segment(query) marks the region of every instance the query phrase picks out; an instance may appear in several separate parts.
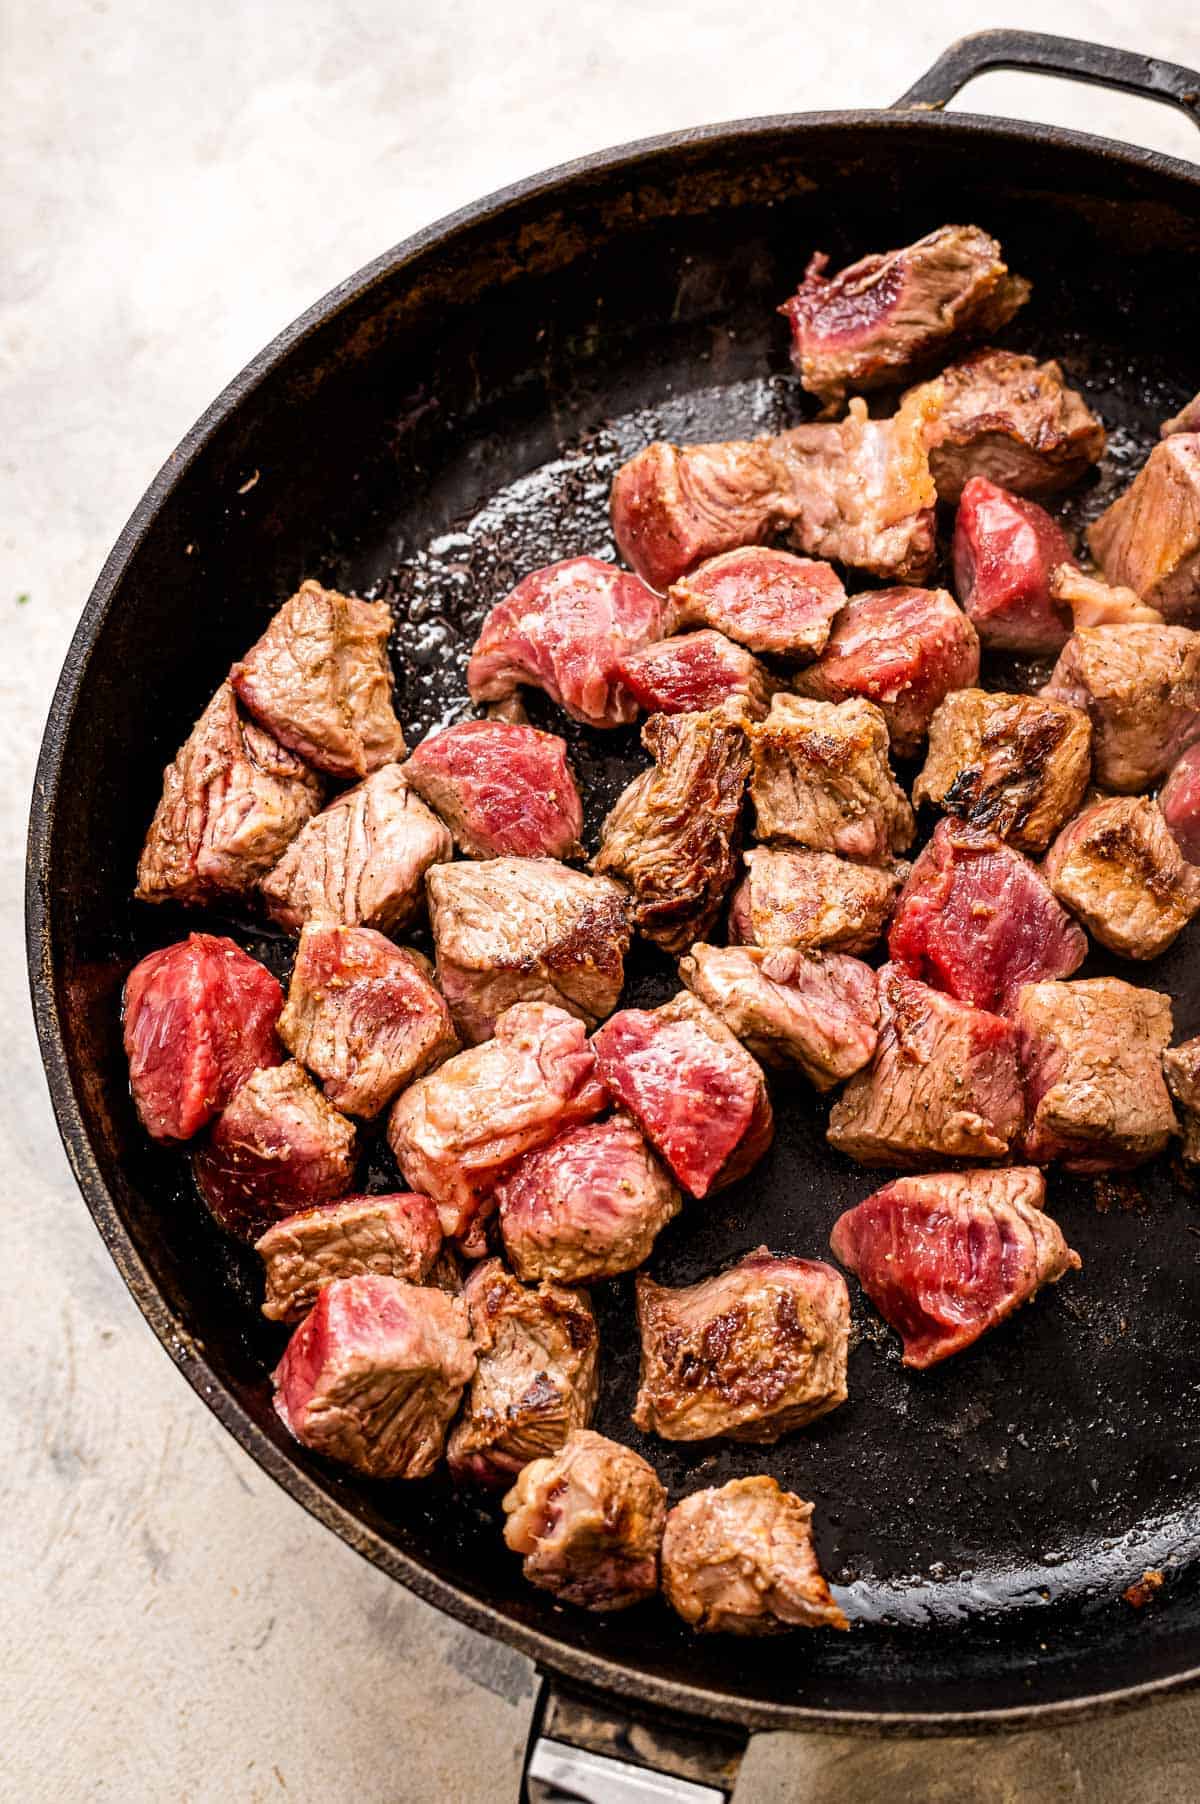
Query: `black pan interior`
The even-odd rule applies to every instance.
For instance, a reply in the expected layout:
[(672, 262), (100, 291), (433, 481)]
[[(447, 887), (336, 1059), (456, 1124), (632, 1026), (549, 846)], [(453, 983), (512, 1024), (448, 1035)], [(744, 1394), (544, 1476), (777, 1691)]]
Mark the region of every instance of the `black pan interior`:
[[(528, 569), (571, 553), (611, 554), (606, 491), (617, 462), (654, 435), (695, 440), (774, 429), (805, 415), (774, 309), (817, 246), (841, 258), (905, 240), (948, 219), (973, 219), (1002, 238), (1012, 265), (1035, 280), (1034, 301), (1003, 342), (1059, 356), (1113, 429), (1106, 467), (1068, 506), (1074, 522), (1091, 517), (1146, 451), (1160, 420), (1200, 384), (1194, 313), (1200, 258), (1200, 177), (969, 122), (860, 119), (764, 125), (659, 151), (512, 202), (367, 282), (251, 377), (119, 549), (76, 657), (77, 701), (51, 725), (34, 833), (45, 840), (46, 946), (34, 945), (61, 1024), (67, 1065), (49, 1064), (61, 1111), (77, 1107), (102, 1186), (170, 1316), (223, 1395), (351, 1517), (340, 1528), (386, 1565), (399, 1554), (566, 1661), (597, 1654), (638, 1687), (771, 1721), (798, 1709), (928, 1719), (947, 1711), (1017, 1709), (1164, 1679), (1200, 1662), (1200, 1216), (1192, 1183), (1169, 1162), (1120, 1183), (1051, 1181), (1051, 1203), (1085, 1268), (966, 1355), (924, 1376), (901, 1371), (896, 1344), (856, 1295), (850, 1405), (772, 1450), (648, 1443), (628, 1423), (637, 1370), (628, 1282), (598, 1291), (606, 1377), (599, 1426), (648, 1453), (673, 1494), (763, 1468), (818, 1504), (819, 1548), (857, 1630), (763, 1646), (691, 1637), (658, 1605), (605, 1621), (555, 1608), (523, 1583), (490, 1511), (442, 1484), (372, 1487), (293, 1448), (272, 1416), (266, 1377), (282, 1339), (257, 1313), (255, 1263), (212, 1230), (191, 1191), (184, 1161), (150, 1146), (133, 1119), (119, 1044), (118, 991), (133, 960), (196, 922), (129, 901), (136, 854), (167, 761), (234, 658), (306, 573), (393, 601), (400, 713), (412, 740), (464, 707), (464, 660), (483, 611)], [(881, 1181), (831, 1154), (822, 1137), (825, 1110), (798, 1081), (775, 1083), (780, 1135), (769, 1159), (738, 1187), (688, 1209), (660, 1241), (650, 1269), (672, 1282), (698, 1278), (756, 1245), (821, 1257), (834, 1216)], [(604, 736), (567, 728), (594, 832), (608, 802), (643, 760), (633, 731)], [(1174, 996), (1179, 1038), (1200, 1030), (1195, 930), (1141, 977)], [(631, 965), (630, 998), (659, 1000), (675, 988), (667, 962), (643, 954)], [(1158, 1605), (1136, 1612), (1120, 1594), (1147, 1567), (1167, 1574)], [(289, 949), (243, 921), (237, 930), (282, 973)], [(386, 1153), (375, 1154), (369, 1181), (390, 1182)]]

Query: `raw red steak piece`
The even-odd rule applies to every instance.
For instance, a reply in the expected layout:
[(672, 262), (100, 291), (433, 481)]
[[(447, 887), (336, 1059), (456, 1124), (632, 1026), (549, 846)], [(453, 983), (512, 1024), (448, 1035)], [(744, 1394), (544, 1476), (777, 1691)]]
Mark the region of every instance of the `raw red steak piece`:
[(751, 544), (710, 559), (672, 586), (668, 596), (678, 625), (712, 627), (753, 651), (806, 662), (821, 652), (827, 642), (833, 618), (846, 601), (844, 587), (830, 564)]
[(237, 1091), (193, 1156), (194, 1173), (202, 1196), (220, 1226), (247, 1240), (258, 1238), (272, 1221), (348, 1193), (355, 1170), (355, 1128), (327, 1102), (295, 1060), (272, 1068), (255, 1071)]
[(996, 1171), (956, 1172), (897, 1179), (839, 1218), (829, 1240), (835, 1256), (852, 1271), (885, 1320), (903, 1336), (905, 1366), (923, 1369), (965, 1349), (1031, 1299), (1044, 1284), (1053, 1283), (1082, 1264), (1051, 1217), (1044, 1213), (1044, 1183), (1039, 1171), (1020, 1168)]
[(847, 394), (898, 383), (938, 360), (955, 339), (984, 337), (1007, 322), (1029, 298), (1030, 283), (1009, 273), (997, 241), (975, 226), (942, 226), (911, 245), (891, 252), (870, 254), (830, 277), (824, 273), (830, 259), (823, 253), (813, 254), (798, 292), (780, 307), (792, 330), (792, 360), (805, 389), (831, 405)]
[(302, 929), (285, 1011), (279, 1022), (279, 1034), (293, 1055), (320, 1080), (328, 1101), (343, 1112), (368, 1118), (377, 1115), (404, 1086), (458, 1049), (447, 1005), (431, 981), (425, 961), (371, 929), (310, 922)]
[(623, 557), (650, 584), (663, 591), (704, 560), (738, 547), (757, 545), (773, 534), (781, 512), (780, 481), (770, 438), (679, 447), (662, 441), (651, 443), (618, 470), (612, 486), (610, 506), (614, 538)]
[(241, 716), (231, 687), (226, 683), (220, 688), (165, 774), (162, 795), (138, 862), (136, 897), (147, 902), (205, 903), (224, 893), (243, 894), (273, 866), (321, 804), (321, 779), (267, 732)]
[(617, 667), (623, 655), (663, 635), (667, 622), (664, 602), (641, 579), (593, 557), (564, 560), (528, 575), (485, 619), (467, 671), (469, 693), (477, 702), (503, 699), (521, 684), (542, 688), (575, 719), (596, 727), (614, 727), (636, 718), (637, 704), (621, 683)]
[(881, 1020), (874, 1065), (852, 1078), (830, 1114), (827, 1136), (830, 1144), (861, 1164), (917, 1168), (935, 1166), (949, 1159), (999, 1159), (1022, 1129), (1022, 1099), (1015, 1031), (1006, 1020), (926, 987), (890, 964), (878, 973)]
[(1071, 634), (1071, 614), (1051, 592), (1051, 579), (1057, 567), (1076, 563), (1070, 545), (1058, 523), (1036, 503), (1011, 493), (978, 475), (965, 484), (955, 523), (953, 553), (955, 589), (982, 642), (988, 647), (1031, 654), (1057, 652)]
[(1189, 748), (1174, 765), (1159, 795), (1159, 805), (1168, 828), (1184, 856), (1192, 864), (1200, 864), (1200, 743)]
[(404, 737), (393, 709), (393, 679), (386, 649), (393, 619), (386, 603), (373, 603), (326, 589), (310, 579), (279, 609), (264, 635), (231, 671), (229, 680), (243, 705), (286, 746), (320, 770), (345, 778), (360, 777), (405, 755)]
[(428, 737), (413, 752), (403, 769), (407, 782), (449, 826), (459, 850), (469, 858), (522, 857), (572, 858), (581, 854), (582, 805), (563, 739), (532, 727), (499, 720), (466, 720)]
[(1163, 1056), (1163, 1071), (1171, 1095), (1175, 1102), (1182, 1139), (1181, 1155), (1186, 1164), (1193, 1165), (1200, 1164), (1200, 1038), (1195, 1038), (1165, 1052)]
[(891, 770), (888, 757), (888, 732), (882, 713), (874, 704), (857, 697), (837, 704), (777, 694), (767, 720), (750, 728), (752, 767), (750, 785), (759, 838), (790, 840), (800, 845), (868, 863), (885, 864), (910, 846), (916, 829), (912, 811)]
[(1162, 1072), (1162, 1056), (1170, 1042), (1173, 1023), (1170, 998), (1108, 977), (1069, 983), (1047, 982), (1026, 986), (1021, 993), (1016, 1014), (1026, 1091), (1025, 1156), (1038, 1165), (1059, 1162), (1068, 1170), (1087, 1174), (1136, 1166), (1162, 1152), (1176, 1126)]
[(622, 683), (648, 713), (704, 712), (739, 702), (749, 718), (761, 718), (767, 711), (775, 683), (752, 653), (717, 631), (701, 630), (668, 638), (629, 654), (619, 662), (619, 673)]
[(975, 684), (979, 675), (979, 642), (975, 629), (945, 590), (894, 588), (867, 592), (851, 600), (838, 615), (828, 646), (817, 662), (797, 676), (794, 686), (798, 694), (835, 703), (859, 696), (877, 705), (886, 719), (892, 752), (901, 759), (914, 756), (924, 740), (932, 714), (948, 692)]
[(658, 1585), (659, 1553), (666, 1513), (666, 1494), (652, 1467), (633, 1450), (584, 1428), (571, 1434), (560, 1454), (528, 1464), (504, 1500), (506, 1546), (524, 1557), (524, 1578), (563, 1601), (594, 1611), (620, 1610), (654, 1595)]
[(485, 1485), (507, 1485), (530, 1461), (559, 1453), (572, 1432), (589, 1426), (598, 1391), (598, 1335), (590, 1303), (583, 1292), (548, 1283), (526, 1288), (494, 1257), (475, 1267), (463, 1291), (478, 1363), (446, 1451), (452, 1476)]
[(1070, 611), (1073, 628), (1138, 624), (1163, 625), (1163, 617), (1157, 610), (1144, 604), (1133, 589), (1112, 586), (1091, 575), (1086, 574), (1073, 563), (1059, 563), (1051, 573), (1049, 584), (1050, 597)]
[(813, 1506), (781, 1488), (773, 1478), (760, 1474), (690, 1494), (668, 1513), (662, 1548), (662, 1587), (666, 1599), (687, 1624), (702, 1633), (711, 1632), (758, 1635), (802, 1627), (848, 1629), (847, 1619), (832, 1597), (813, 1548), (811, 1526)]
[(914, 865), (897, 904), (888, 940), (891, 961), (908, 975), (977, 1008), (1007, 1015), (1022, 983), (1069, 976), (1087, 957), (1087, 937), (1059, 904), (1046, 881), (1035, 866), (991, 832), (943, 819)]
[(390, 1277), (369, 1275), (339, 1279), (322, 1290), (311, 1313), (295, 1332), (274, 1375), (276, 1412), (295, 1438), (313, 1450), (380, 1480), (426, 1478), (441, 1458), (447, 1428), (476, 1364), (463, 1303), (439, 1290), (412, 1285)]
[(1174, 433), (1157, 444), (1131, 486), (1089, 527), (1088, 542), (1109, 583), (1132, 588), (1170, 622), (1200, 623), (1200, 432)]
[(773, 1136), (773, 1120), (763, 1072), (755, 1061), (709, 1008), (686, 990), (654, 1011), (627, 1009), (615, 1014), (593, 1038), (599, 1076), (612, 1095), (628, 1110), (685, 1190), (699, 1198), (744, 1176), (767, 1150)]
[(793, 947), (808, 951), (866, 952), (877, 943), (890, 916), (908, 867), (902, 864), (885, 870), (857, 864), (827, 853), (759, 847), (745, 853), (747, 875), (731, 900), (729, 918), (730, 941), (770, 949)]
[(1056, 833), (1078, 807), (1087, 786), (1091, 765), (1092, 734), (1087, 716), (1064, 695), (1044, 691), (1040, 696), (994, 693), (972, 688), (954, 692), (940, 705), (930, 724), (928, 756), (912, 792), (914, 805), (927, 801), (975, 826), (990, 829), (1031, 855), (1043, 853)]
[(1084, 809), (1055, 839), (1042, 867), (1056, 895), (1080, 918), (1096, 940), (1124, 957), (1146, 960), (1164, 953), (1200, 908), (1200, 872), (1186, 863), (1157, 805), (1146, 797), (1112, 797)]
[(1061, 653), (1051, 679), (1042, 693), (1085, 711), (1091, 723), (1096, 782), (1106, 790), (1136, 794), (1162, 778), (1185, 749), (1200, 736), (1200, 634), (1182, 627), (1137, 624), (1076, 630)]
[(338, 1279), (368, 1275), (391, 1277), (421, 1285), (429, 1278), (442, 1247), (442, 1234), (435, 1207), (429, 1198), (413, 1193), (350, 1196), (284, 1218), (273, 1225), (255, 1244), (263, 1263), (266, 1289), (262, 1313), (273, 1321), (300, 1321), (313, 1306), (321, 1290)]
[(284, 1003), (281, 988), (271, 973), (226, 937), (192, 933), (186, 940), (148, 955), (133, 968), (125, 983), (123, 1001), (123, 1032), (133, 1098), (143, 1125), (155, 1140), (186, 1140), (216, 1116), (255, 1069), (283, 1062), (275, 1026)]
[(861, 961), (841, 954), (814, 954), (793, 949), (771, 950), (737, 946), (726, 948), (697, 944), (679, 963), (680, 977), (763, 1064), (801, 1070), (818, 1090), (827, 1091), (870, 1063), (877, 1041), (878, 1007), (875, 972)]
[(720, 1274), (679, 1290), (664, 1287), (641, 1275), (636, 1281), (642, 1362), (640, 1384), (633, 1414), (635, 1425), (671, 1441), (694, 1441), (717, 1436), (768, 1444), (838, 1407), (847, 1398), (846, 1371), (850, 1316), (846, 1284), (836, 1269), (822, 1262), (773, 1255), (763, 1246)]
[(495, 1186), (520, 1156), (572, 1126), (600, 1115), (609, 1103), (581, 1023), (561, 1009), (542, 1003), (525, 1003), (510, 1009), (497, 1020), (495, 1038), (457, 1055), (404, 1091), (391, 1112), (387, 1138), (407, 1183), (435, 1200), (445, 1234), (469, 1240), (466, 1251), (482, 1250), (482, 1218)]

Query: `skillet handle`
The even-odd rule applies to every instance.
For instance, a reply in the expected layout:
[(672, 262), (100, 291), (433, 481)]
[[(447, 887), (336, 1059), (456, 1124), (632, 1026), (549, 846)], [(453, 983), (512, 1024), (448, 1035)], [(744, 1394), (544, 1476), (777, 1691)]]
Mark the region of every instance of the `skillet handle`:
[(748, 1740), (748, 1732), (735, 1726), (682, 1718), (666, 1712), (643, 1710), (630, 1703), (542, 1672), (540, 1688), (527, 1743), (519, 1804), (729, 1804)]
[(1019, 30), (995, 29), (969, 35), (952, 44), (933, 66), (895, 103), (895, 107), (940, 110), (973, 78), (994, 70), (1025, 70), (1121, 90), (1179, 107), (1200, 128), (1200, 73), (1182, 66), (1122, 49), (1069, 38)]

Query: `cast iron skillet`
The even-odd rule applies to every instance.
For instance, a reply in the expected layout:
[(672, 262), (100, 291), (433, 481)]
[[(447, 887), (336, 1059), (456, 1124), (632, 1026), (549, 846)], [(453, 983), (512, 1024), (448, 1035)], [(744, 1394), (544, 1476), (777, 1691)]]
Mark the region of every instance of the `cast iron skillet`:
[[(693, 1636), (656, 1604), (606, 1620), (556, 1607), (522, 1581), (490, 1512), (441, 1484), (371, 1485), (291, 1443), (272, 1414), (267, 1376), (281, 1338), (257, 1313), (255, 1261), (215, 1232), (191, 1192), (185, 1160), (151, 1145), (135, 1123), (119, 1041), (119, 989), (133, 960), (183, 932), (189, 917), (130, 902), (136, 855), (161, 773), (229, 665), (306, 573), (393, 601), (400, 712), (412, 741), (462, 705), (464, 659), (483, 609), (525, 571), (565, 554), (611, 552), (605, 501), (616, 464), (654, 435), (693, 440), (779, 428), (804, 413), (775, 310), (815, 246), (843, 258), (906, 241), (946, 220), (973, 220), (1001, 237), (1012, 266), (1034, 279), (1034, 301), (1004, 341), (1061, 356), (1113, 429), (1108, 464), (1072, 506), (1085, 519), (1129, 476), (1165, 416), (1200, 384), (1194, 313), (1200, 266), (1200, 168), (1097, 139), (939, 110), (968, 78), (994, 66), (1038, 68), (1165, 99), (1200, 117), (1200, 75), (1113, 50), (1028, 35), (991, 33), (959, 43), (892, 112), (807, 114), (706, 128), (596, 155), (506, 190), (418, 235), (330, 294), (254, 361), (187, 436), (131, 517), (82, 616), (51, 710), (34, 792), (28, 874), (28, 949), (38, 1027), (57, 1118), (80, 1188), (133, 1295), (183, 1373), (250, 1454), (321, 1521), (424, 1598), (533, 1657), (554, 1678), (528, 1783), (534, 1796), (617, 1796), (618, 1763), (585, 1772), (567, 1741), (727, 1786), (750, 1727), (954, 1732), (1052, 1721), (1148, 1697), (1200, 1677), (1200, 1219), (1188, 1181), (1167, 1163), (1122, 1184), (1053, 1182), (1051, 1201), (1085, 1267), (969, 1354), (925, 1375), (901, 1372), (895, 1342), (857, 1301), (850, 1406), (772, 1450), (644, 1443), (627, 1421), (636, 1377), (627, 1281), (601, 1289), (606, 1382), (598, 1426), (646, 1449), (674, 1494), (764, 1467), (818, 1505), (820, 1551), (856, 1630), (756, 1644)], [(689, 1208), (656, 1249), (656, 1274), (688, 1282), (758, 1244), (821, 1257), (834, 1216), (878, 1181), (833, 1156), (821, 1137), (825, 1109), (781, 1084), (777, 1148), (740, 1187)], [(590, 831), (640, 759), (635, 736), (569, 733), (590, 801)], [(1144, 976), (1176, 997), (1179, 1037), (1200, 1030), (1194, 934)], [(666, 964), (643, 956), (631, 973), (633, 999), (658, 999), (674, 988)], [(1157, 1606), (1136, 1611), (1120, 1594), (1147, 1567), (1167, 1575)], [(284, 970), (289, 948), (240, 923), (254, 947)]]

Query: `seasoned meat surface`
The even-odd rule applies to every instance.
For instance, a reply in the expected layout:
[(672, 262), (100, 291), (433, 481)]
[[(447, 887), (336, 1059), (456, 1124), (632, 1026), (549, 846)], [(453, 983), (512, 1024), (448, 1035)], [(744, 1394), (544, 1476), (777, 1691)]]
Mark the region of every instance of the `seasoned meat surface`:
[(813, 953), (792, 949), (766, 950), (741, 945), (727, 948), (698, 944), (679, 963), (680, 976), (691, 991), (715, 1013), (757, 1059), (768, 1065), (801, 1069), (818, 1090), (829, 1090), (871, 1061), (877, 1040), (878, 1008), (875, 973), (859, 960), (837, 953)]
[(1164, 625), (1162, 614), (1145, 604), (1132, 589), (1110, 585), (1078, 568), (1073, 561), (1060, 563), (1050, 574), (1049, 591), (1052, 598), (1069, 610), (1074, 628), (1139, 624)]
[(1111, 797), (1087, 807), (1061, 831), (1046, 856), (1044, 871), (1056, 895), (1080, 918), (1096, 940), (1125, 957), (1150, 960), (1165, 951), (1200, 908), (1200, 871), (1187, 864), (1156, 803), (1145, 797)]
[(594, 869), (601, 876), (619, 879), (633, 892), (633, 925), (667, 952), (677, 953), (712, 927), (736, 872), (742, 802), (750, 762), (743, 727), (712, 712), (652, 716), (643, 729), (641, 740), (656, 762), (626, 788), (608, 815)]
[(685, 1622), (698, 1631), (758, 1635), (800, 1627), (848, 1629), (847, 1619), (834, 1600), (818, 1564), (811, 1533), (812, 1505), (785, 1491), (768, 1475), (757, 1475), (693, 1493), (669, 1510), (662, 1546), (662, 1587), (667, 1600)]
[(424, 961), (371, 929), (309, 922), (302, 930), (279, 1034), (291, 1053), (317, 1077), (329, 1102), (345, 1113), (368, 1118), (376, 1116), (404, 1086), (457, 1050), (457, 1041), (446, 1003), (431, 981)]
[(524, 1558), (523, 1573), (530, 1582), (561, 1600), (594, 1611), (620, 1610), (654, 1595), (658, 1584), (660, 1550), (666, 1514), (666, 1493), (652, 1467), (631, 1449), (586, 1429), (573, 1431), (560, 1453), (525, 1466), (504, 1501), (506, 1545)]
[(592, 1309), (584, 1293), (549, 1283), (527, 1288), (494, 1257), (475, 1266), (463, 1290), (478, 1360), (460, 1417), (451, 1434), (446, 1454), (453, 1477), (486, 1485), (507, 1485), (530, 1461), (558, 1453), (574, 1430), (587, 1428), (594, 1410), (598, 1387), (598, 1337)]
[(229, 1232), (253, 1241), (275, 1220), (347, 1194), (354, 1178), (356, 1138), (354, 1126), (329, 1104), (295, 1060), (253, 1073), (239, 1088), (194, 1153), (193, 1170), (201, 1196), (220, 1225)]
[(321, 779), (265, 730), (241, 715), (231, 686), (223, 683), (164, 775), (162, 794), (138, 862), (136, 897), (145, 902), (207, 903), (224, 894), (245, 894), (275, 863), (321, 804)]
[(1060, 525), (1036, 503), (1006, 490), (978, 475), (966, 482), (955, 520), (953, 558), (956, 593), (985, 647), (1035, 655), (1059, 651), (1070, 635), (1072, 616), (1052, 581), (1059, 566), (1071, 571), (1076, 561)]
[(460, 851), (469, 858), (522, 857), (570, 858), (581, 856), (582, 805), (563, 739), (527, 725), (494, 720), (464, 720), (423, 740), (403, 767), (406, 781), (448, 826)]
[(528, 1280), (551, 1279), (570, 1284), (591, 1282), (635, 1269), (648, 1257), (659, 1231), (678, 1213), (682, 1200), (678, 1189), (634, 1123), (621, 1113), (604, 1120), (573, 1128), (521, 1158), (497, 1188), (496, 1199), (505, 1253), (519, 1276)]
[(1024, 852), (1039, 855), (1079, 805), (1090, 777), (1092, 736), (1087, 715), (1065, 695), (1047, 690), (1037, 697), (966, 689), (948, 696), (932, 718), (927, 759), (912, 792), (915, 805), (927, 801), (979, 828), (990, 828)]
[(273, 1224), (255, 1245), (264, 1267), (265, 1291), (263, 1314), (273, 1321), (296, 1322), (303, 1319), (325, 1287), (336, 1280), (372, 1274), (422, 1284), (429, 1279), (443, 1244), (436, 1208), (428, 1198), (414, 1193), (350, 1196), (291, 1215)]
[(1190, 864), (1200, 865), (1200, 742), (1184, 752), (1173, 766), (1159, 795), (1159, 805), (1168, 828), (1184, 856)]
[(598, 1075), (610, 1093), (629, 1112), (685, 1190), (699, 1198), (744, 1176), (768, 1149), (773, 1135), (773, 1116), (762, 1069), (718, 1017), (686, 989), (656, 1010), (622, 1009), (593, 1036)]
[(1195, 1038), (1163, 1053), (1163, 1070), (1170, 1094), (1175, 1103), (1182, 1139), (1181, 1154), (1188, 1165), (1200, 1164), (1200, 1038)]
[(359, 777), (405, 756), (403, 732), (393, 710), (393, 681), (386, 648), (393, 620), (385, 602), (373, 603), (327, 589), (310, 579), (278, 610), (262, 637), (230, 672), (230, 682), (243, 706), (281, 742), (314, 767), (341, 778)]
[(1019, 1135), (1022, 1122), (1022, 1101), (1015, 1032), (1006, 1020), (936, 991), (911, 978), (893, 964), (879, 971), (880, 1031), (873, 1065), (852, 1078), (830, 1112), (827, 1138), (834, 1147), (862, 1165), (924, 1168), (952, 1159), (999, 1159)]
[(296, 934), (307, 920), (364, 926), (391, 933), (407, 925), (422, 904), (422, 876), (431, 865), (451, 859), (454, 845), (448, 830), (408, 786), (398, 765), (387, 765), (341, 796), (307, 825), (259, 887), (271, 918)]
[(1166, 438), (1179, 433), (1191, 434), (1200, 433), (1200, 394), (1197, 394), (1181, 408), (1179, 412), (1163, 422), (1160, 431), (1161, 437)]
[(795, 678), (796, 693), (835, 704), (856, 696), (874, 703), (884, 715), (894, 756), (913, 757), (924, 741), (933, 712), (948, 693), (975, 683), (979, 676), (979, 641), (974, 627), (945, 590), (894, 588), (870, 591), (851, 600), (838, 616), (827, 648), (817, 661)]
[(769, 1444), (838, 1407), (847, 1398), (846, 1369), (850, 1315), (845, 1282), (831, 1266), (817, 1261), (774, 1256), (763, 1246), (720, 1274), (682, 1289), (667, 1288), (642, 1275), (636, 1280), (638, 1317), (642, 1348), (641, 1380), (632, 1418), (638, 1427), (670, 1440), (691, 1441), (720, 1437)]
[(912, 844), (915, 828), (913, 813), (888, 764), (888, 728), (879, 708), (857, 697), (837, 704), (777, 694), (767, 719), (750, 727), (752, 767), (750, 787), (760, 839), (782, 840), (867, 863), (885, 864)]
[(605, 877), (587, 875), (550, 859), (499, 858), (481, 862), (457, 862), (436, 866), (427, 873), (426, 886), (437, 956), (437, 976), (458, 1030), (473, 1045), (491, 1037), (498, 1017), (519, 1001), (557, 1004), (593, 1027), (616, 1007), (624, 979), (624, 957), (630, 942), (629, 902), (622, 888)]
[(1036, 1164), (1061, 1163), (1067, 1170), (1086, 1173), (1133, 1167), (1162, 1152), (1176, 1127), (1162, 1073), (1162, 1057), (1173, 1032), (1169, 997), (1109, 977), (1068, 983), (1046, 982), (1027, 986), (1021, 993), (1016, 1014), (1026, 1094), (1025, 1156)]
[(1036, 495), (1058, 491), (1074, 483), (1105, 454), (1106, 435), (1102, 422), (1090, 410), (1079, 393), (1065, 385), (1061, 368), (1054, 360), (1039, 364), (1034, 358), (1004, 350), (984, 349), (951, 366), (905, 399), (922, 398), (930, 408), (929, 461), (940, 502), (957, 502), (971, 477), (984, 477), (1018, 494)]
[(285, 1058), (275, 1030), (284, 997), (274, 976), (227, 937), (193, 933), (187, 939), (147, 955), (130, 972), (123, 991), (123, 1037), (133, 1098), (143, 1127), (155, 1140), (178, 1141), (192, 1137), (225, 1107), (237, 1089), (258, 1068), (280, 1063)]
[(1069, 639), (1042, 694), (1085, 711), (1091, 723), (1096, 781), (1106, 790), (1136, 794), (1162, 778), (1187, 746), (1200, 737), (1200, 635), (1182, 627), (1135, 624), (1079, 629)]
[(753, 651), (804, 663), (821, 652), (827, 642), (832, 622), (846, 598), (842, 583), (830, 564), (752, 543), (710, 559), (672, 585), (667, 597), (679, 625), (712, 627)]
[(1044, 1208), (1044, 1183), (1040, 1173), (1025, 1167), (992, 1171), (946, 1172), (897, 1179), (840, 1217), (833, 1229), (830, 1243), (836, 1257), (855, 1274), (878, 1311), (904, 1338), (903, 1364), (921, 1370), (965, 1349), (1031, 1299), (1044, 1284), (1053, 1283), (1082, 1264)]
[(745, 853), (746, 876), (731, 900), (729, 917), (730, 941), (770, 949), (793, 947), (806, 951), (860, 953), (870, 950), (881, 938), (908, 868), (903, 864), (883, 869), (857, 864), (828, 853), (759, 847)]
[(441, 1458), (447, 1428), (475, 1366), (464, 1303), (440, 1290), (412, 1285), (388, 1276), (364, 1275), (338, 1279), (320, 1292), (312, 1312), (295, 1332), (274, 1374), (276, 1411), (295, 1438), (319, 1454), (340, 1461), (377, 1480), (426, 1478)]
[(1174, 433), (1157, 444), (1133, 483), (1089, 528), (1088, 542), (1109, 583), (1130, 587), (1170, 622), (1200, 623), (1200, 431)]
[(631, 653), (620, 661), (619, 672), (622, 683), (647, 713), (673, 714), (703, 712), (720, 708), (725, 704), (738, 704), (749, 718), (762, 718), (767, 712), (776, 682), (751, 653), (720, 632), (707, 629), (675, 635)]

